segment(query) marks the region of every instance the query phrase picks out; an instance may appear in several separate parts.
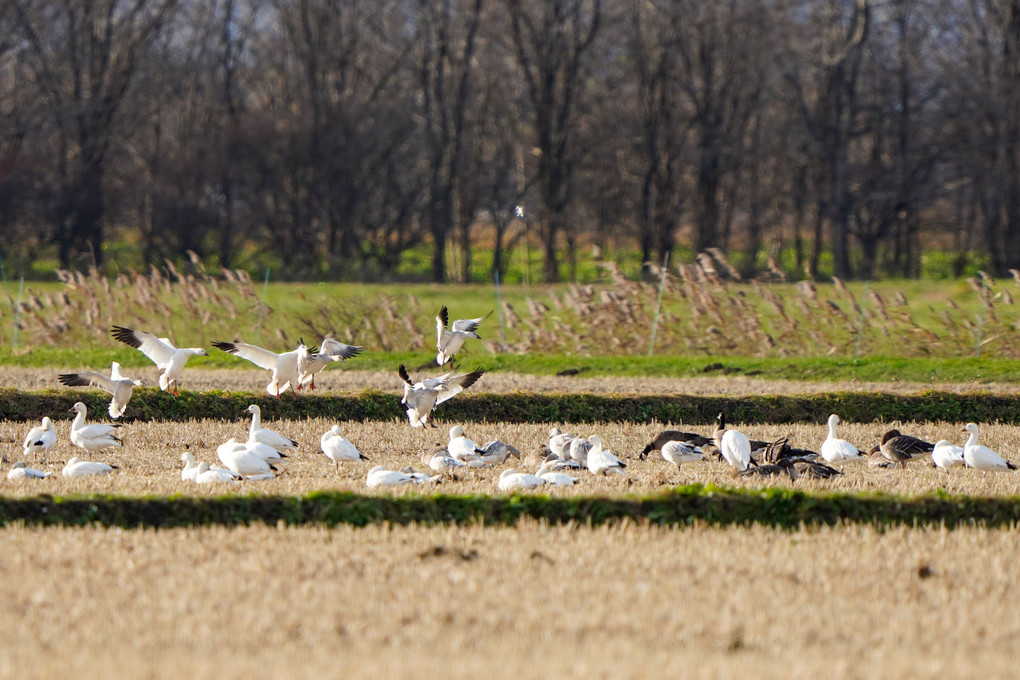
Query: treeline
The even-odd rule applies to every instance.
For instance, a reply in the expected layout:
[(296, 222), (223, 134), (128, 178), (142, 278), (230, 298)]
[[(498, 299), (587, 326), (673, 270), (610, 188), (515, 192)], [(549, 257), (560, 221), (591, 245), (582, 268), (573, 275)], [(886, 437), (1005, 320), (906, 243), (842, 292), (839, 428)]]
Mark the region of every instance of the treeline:
[[(433, 279), (469, 278), (473, 244), (492, 249), (494, 271), (525, 241), (542, 250), (547, 281), (571, 275), (581, 245), (638, 248), (644, 260), (658, 261), (675, 248), (723, 248), (747, 274), (786, 254), (797, 275), (835, 274), (841, 277), (919, 274), (922, 249), (967, 253), (979, 252), (999, 274), (1020, 264), (1020, 0), (375, 0), (0, 0), (0, 255), (24, 264), (54, 250), (65, 269), (101, 264), (111, 243), (133, 243), (150, 263), (181, 259), (188, 250), (226, 266), (237, 266), (259, 251), (293, 278), (370, 278), (390, 275), (408, 249), (431, 244)], [(451, 246), (460, 249), (455, 273), (445, 259)]]

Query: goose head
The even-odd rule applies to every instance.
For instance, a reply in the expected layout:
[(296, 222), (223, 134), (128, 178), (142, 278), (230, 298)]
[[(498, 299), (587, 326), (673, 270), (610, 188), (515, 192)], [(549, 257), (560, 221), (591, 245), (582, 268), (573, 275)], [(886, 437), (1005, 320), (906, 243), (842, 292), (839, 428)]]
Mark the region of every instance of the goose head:
[(455, 438), (462, 437), (464, 436), (464, 431), (461, 425), (454, 425), (450, 430), (449, 434), (451, 440)]

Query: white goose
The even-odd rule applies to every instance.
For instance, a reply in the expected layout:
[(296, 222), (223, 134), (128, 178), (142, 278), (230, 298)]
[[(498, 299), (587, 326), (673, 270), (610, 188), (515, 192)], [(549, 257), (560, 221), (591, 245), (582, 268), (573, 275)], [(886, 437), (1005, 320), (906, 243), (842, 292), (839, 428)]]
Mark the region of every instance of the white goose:
[(105, 463), (97, 462), (86, 462), (76, 456), (68, 460), (62, 471), (62, 475), (66, 478), (73, 478), (89, 476), (104, 475), (114, 471), (115, 467)]
[(588, 467), (588, 456), (592, 446), (589, 440), (582, 437), (575, 437), (569, 441), (569, 444), (567, 456), (567, 460), (571, 460), (575, 462), (581, 467)]
[(86, 424), (87, 407), (81, 402), (76, 402), (71, 410), (77, 412), (70, 429), (70, 439), (73, 444), (91, 454), (113, 447), (120, 447), (123, 441), (112, 433), (120, 425), (92, 424)]
[(252, 414), (252, 418), (249, 430), (249, 442), (257, 442), (265, 444), (279, 451), (292, 450), (297, 451), (298, 442), (275, 431), (261, 426), (261, 408), (256, 404), (251, 404), (246, 411)]
[(26, 462), (20, 461), (13, 464), (7, 475), (8, 481), (20, 481), (30, 479), (39, 479), (49, 477), (49, 473), (44, 472), (27, 466)]
[(963, 430), (969, 433), (969, 437), (964, 446), (964, 458), (967, 466), (984, 471), (1006, 471), (1015, 470), (1016, 466), (1011, 462), (1005, 460), (998, 454), (985, 446), (978, 444), (978, 425), (974, 423), (968, 423)]
[(590, 472), (597, 475), (600, 474), (605, 475), (609, 472), (620, 474), (624, 474), (624, 469), (627, 466), (615, 456), (611, 451), (604, 449), (600, 436), (593, 435), (587, 438), (592, 446), (587, 455), (587, 466)]
[(334, 462), (336, 471), (338, 471), (340, 462), (368, 460), (349, 440), (342, 436), (340, 425), (334, 425), (320, 437), (321, 452)]
[(719, 444), (720, 452), (725, 460), (738, 471), (746, 471), (750, 465), (751, 457), (751, 452), (750, 443), (747, 437), (741, 432), (734, 430), (727, 429), (722, 435)]
[(262, 368), (272, 371), (271, 381), (267, 384), (266, 389), (268, 393), (277, 397), (289, 388), (293, 389), (298, 386), (298, 359), (299, 351), (295, 350), (278, 354), (269, 350), (257, 346), (239, 342), (228, 342), (216, 341), (211, 344), (222, 351), (234, 354), (249, 361)]
[(270, 463), (249, 450), (247, 443), (241, 443), (232, 438), (217, 447), (217, 456), (226, 468), (235, 474), (247, 478), (271, 478), (275, 470)]
[(512, 469), (508, 469), (501, 473), (498, 483), (498, 489), (502, 491), (506, 491), (518, 489), (529, 489), (544, 485), (546, 482), (542, 477), (526, 473), (519, 473)]
[(29, 431), (24, 440), (23, 447), (23, 455), (28, 456), (29, 454), (36, 455), (40, 453), (46, 453), (56, 445), (57, 437), (55, 429), (51, 420), (48, 416), (43, 416), (41, 426), (35, 426)]
[(198, 473), (198, 467), (192, 454), (187, 451), (181, 454), (180, 459), (185, 464), (181, 474), (182, 481), (194, 481)]
[(456, 468), (465, 467), (466, 463), (453, 458), (445, 448), (441, 448), (432, 453), (429, 458), (428, 463), (429, 468), (436, 472), (452, 474)]
[(481, 369), (465, 374), (456, 374), (452, 371), (436, 378), (430, 378), (414, 383), (410, 378), (403, 364), (398, 367), (398, 374), (404, 383), (404, 394), (401, 403), (405, 405), (408, 418), (412, 427), (424, 427), (432, 410), (438, 405), (451, 398), (473, 385), (485, 372)]
[(935, 445), (931, 455), (934, 465), (940, 468), (948, 469), (954, 467), (965, 466), (965, 453), (963, 448), (952, 444), (946, 440), (939, 440)]
[(482, 451), (474, 441), (469, 439), (465, 434), (461, 425), (455, 425), (450, 429), (449, 436), (449, 442), (447, 448), (449, 455), (455, 459), (465, 463), (480, 460)]
[(838, 414), (831, 414), (828, 419), (828, 436), (821, 446), (820, 452), (824, 460), (831, 464), (841, 464), (854, 461), (864, 460), (864, 454), (853, 445), (846, 441), (837, 437), (836, 428), (840, 421)]
[(231, 483), (236, 482), (237, 477), (233, 472), (219, 468), (211, 468), (209, 464), (204, 461), (198, 464), (194, 481), (199, 484), (220, 483)]
[(314, 379), (316, 374), (320, 372), (333, 362), (343, 362), (360, 354), (365, 349), (361, 346), (346, 345), (327, 335), (318, 348), (307, 348), (302, 339), (297, 349), (298, 353), (298, 388), (315, 389)]
[(413, 478), (408, 474), (403, 472), (388, 470), (383, 466), (375, 466), (369, 472), (366, 479), (366, 485), (370, 488), (376, 488), (382, 486), (398, 486), (413, 482)]
[(145, 384), (140, 380), (125, 378), (121, 372), (120, 363), (112, 362), (110, 378), (95, 371), (87, 371), (78, 373), (62, 374), (58, 375), (58, 381), (62, 384), (69, 386), (91, 386), (98, 387), (110, 393), (112, 397), (109, 407), (109, 414), (111, 418), (119, 418), (125, 411), (135, 386), (141, 386)]
[(579, 481), (577, 478), (565, 473), (559, 471), (558, 465), (563, 463), (560, 461), (545, 461), (536, 473), (536, 475), (544, 480), (546, 484), (562, 486), (572, 486)]
[(443, 366), (447, 363), (452, 362), (454, 356), (462, 347), (468, 338), (480, 339), (479, 335), (475, 332), (481, 324), (491, 315), (491, 311), (483, 317), (472, 319), (460, 319), (454, 321), (451, 328), (447, 330), (448, 322), (448, 308), (444, 305), (436, 317), (437, 335), (437, 348), (438, 352), (436, 360), (438, 365)]
[(567, 432), (563, 432), (559, 427), (552, 427), (549, 432), (549, 439), (547, 443), (550, 450), (559, 458), (565, 460), (570, 458), (570, 444), (573, 439), (578, 438), (574, 434)]
[(162, 391), (168, 391), (172, 384), (174, 395), (178, 394), (178, 381), (189, 358), (193, 356), (208, 356), (207, 352), (200, 348), (176, 348), (168, 338), (159, 338), (150, 333), (114, 325), (111, 330), (114, 338), (130, 346), (139, 350), (155, 363), (158, 368), (162, 371), (159, 378), (159, 386)]

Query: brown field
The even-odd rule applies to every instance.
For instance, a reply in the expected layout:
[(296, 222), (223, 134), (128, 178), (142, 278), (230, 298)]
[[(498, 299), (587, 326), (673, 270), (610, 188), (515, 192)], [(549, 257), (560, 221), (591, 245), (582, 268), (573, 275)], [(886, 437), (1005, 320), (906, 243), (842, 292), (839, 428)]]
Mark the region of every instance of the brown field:
[(1015, 673), (1016, 639), (1020, 632), (1020, 598), (1014, 562), (1020, 543), (1017, 530), (832, 528), (791, 532), (752, 528), (670, 530), (626, 524), (592, 530), (524, 522), (515, 528), (212, 528), (158, 531), (10, 528), (0, 530), (0, 596), (7, 612), (0, 622), (5, 651), (0, 657), (0, 677), (304, 678), (311, 677), (564, 677), (569, 678), (728, 677), (955, 678), (1007, 677)]
[[(134, 422), (123, 426), (124, 448), (98, 454), (94, 458), (120, 467), (108, 477), (67, 480), (58, 475), (64, 461), (79, 452), (67, 440), (68, 421), (57, 423), (60, 444), (38, 467), (57, 473), (50, 479), (13, 483), (0, 476), (0, 492), (11, 495), (90, 493), (218, 495), (229, 489), (242, 493), (296, 494), (321, 489), (367, 492), (364, 481), (368, 470), (376, 464), (396, 469), (409, 465), (424, 471), (420, 456), (435, 443), (448, 441), (449, 421), (430, 431), (410, 428), (405, 421), (347, 423), (343, 432), (372, 461), (344, 464), (337, 473), (331, 461), (316, 453), (320, 437), (334, 422), (321, 419), (263, 422), (300, 442), (300, 450), (279, 466), (286, 473), (269, 482), (202, 486), (180, 481), (180, 456), (187, 445), (198, 461), (216, 462), (215, 447), (231, 437), (246, 439), (249, 419), (240, 417), (236, 421)], [(659, 430), (680, 425), (603, 423), (594, 425), (567, 424), (563, 427), (582, 436), (596, 434), (629, 465), (626, 476), (596, 477), (586, 472), (578, 473), (582, 482), (571, 488), (546, 489), (552, 493), (617, 496), (628, 493), (644, 493), (693, 482), (712, 482), (720, 485), (757, 487), (791, 482), (777, 479), (764, 480), (735, 477), (727, 465), (713, 459), (687, 465), (679, 471), (656, 454), (642, 462), (636, 457)], [(873, 469), (862, 463), (849, 464), (843, 477), (821, 481), (798, 479), (794, 484), (799, 488), (849, 491), (878, 490), (907, 494), (926, 494), (942, 488), (952, 493), (983, 495), (1020, 495), (1020, 473), (983, 473), (959, 468), (948, 472), (931, 468), (926, 461), (913, 461), (905, 469)], [(839, 435), (863, 448), (874, 444), (889, 425), (933, 442), (942, 438), (962, 444), (961, 423), (841, 424)], [(511, 458), (506, 465), (464, 472), (435, 486), (382, 490), (377, 493), (495, 493), (499, 472), (509, 467), (533, 472), (535, 468)], [(547, 438), (549, 424), (466, 423), (466, 434), (479, 443), (497, 438), (515, 445), (525, 454)], [(817, 450), (827, 433), (823, 425), (734, 425), (753, 438), (770, 440), (790, 434), (793, 444)], [(982, 426), (982, 442), (1020, 464), (1020, 427), (991, 424)], [(0, 451), (10, 463), (22, 458), (20, 443), (29, 424), (0, 421), (0, 434), (5, 442)], [(690, 428), (707, 433), (710, 428), (702, 426)]]
[[(913, 394), (932, 389), (950, 392), (982, 392), (998, 394), (1016, 394), (1018, 390), (1016, 383), (955, 383), (871, 382), (779, 381), (736, 376), (720, 377), (664, 378), (602, 376), (598, 377), (556, 377), (497, 372), (486, 374), (472, 390), (489, 393), (510, 393), (515, 392), (665, 395), (672, 394), (707, 395), (738, 394), (810, 394), (834, 392), (885, 392), (897, 394)], [(248, 369), (205, 369), (186, 371), (181, 386), (194, 391), (217, 390), (262, 392), (269, 379), (268, 371)], [(368, 388), (401, 394), (401, 382), (395, 371), (364, 371), (339, 369), (325, 370), (316, 380), (320, 392), (360, 392)], [(24, 389), (60, 388), (57, 378), (58, 373), (90, 367), (63, 366), (58, 369), (7, 367), (1, 369), (5, 387)], [(143, 379), (149, 385), (158, 385), (158, 371), (153, 365), (124, 371), (131, 377)]]

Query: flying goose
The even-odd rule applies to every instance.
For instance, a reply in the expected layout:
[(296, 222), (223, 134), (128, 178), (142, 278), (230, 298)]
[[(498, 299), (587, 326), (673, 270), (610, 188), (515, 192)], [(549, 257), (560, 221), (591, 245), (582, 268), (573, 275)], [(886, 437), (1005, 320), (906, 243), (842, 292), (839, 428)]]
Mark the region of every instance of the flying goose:
[(98, 387), (110, 393), (113, 397), (109, 406), (109, 414), (111, 418), (118, 418), (125, 412), (127, 404), (131, 397), (133, 388), (145, 384), (140, 380), (125, 378), (121, 372), (119, 363), (112, 362), (110, 378), (95, 371), (87, 371), (78, 373), (62, 374), (58, 375), (58, 381), (62, 384), (69, 386), (91, 386)]
[(44, 453), (50, 450), (56, 445), (57, 437), (55, 429), (51, 420), (48, 416), (43, 416), (41, 426), (35, 426), (29, 431), (24, 440), (23, 447), (23, 455)]
[(436, 360), (438, 365), (443, 366), (447, 363), (452, 363), (454, 355), (460, 350), (468, 338), (481, 339), (476, 332), (479, 327), (492, 313), (491, 311), (487, 314), (481, 317), (473, 319), (460, 319), (454, 321), (451, 328), (447, 330), (449, 322), (447, 308), (444, 304), (436, 318), (437, 332), (437, 346), (438, 352)]
[(120, 425), (94, 424), (86, 424), (87, 407), (81, 402), (76, 402), (70, 410), (77, 412), (70, 429), (70, 441), (76, 446), (85, 450), (90, 454), (101, 451), (107, 448), (121, 446), (122, 440), (112, 433)]
[(368, 460), (349, 440), (342, 436), (340, 425), (334, 425), (320, 437), (321, 452), (334, 462), (336, 471), (339, 471), (339, 462)]
[(268, 393), (277, 397), (289, 388), (294, 389), (298, 386), (298, 349), (278, 354), (269, 350), (254, 345), (238, 342), (229, 342), (215, 341), (211, 344), (218, 349), (238, 356), (247, 360), (264, 369), (272, 371), (271, 381), (267, 384), (266, 389)]
[(978, 443), (978, 425), (974, 423), (968, 423), (963, 430), (969, 433), (969, 437), (964, 447), (964, 456), (967, 466), (984, 471), (1004, 471), (1017, 470), (1016, 465), (1009, 461), (1004, 460), (1001, 456), (989, 448)]
[(318, 348), (307, 348), (302, 339), (297, 349), (298, 355), (297, 365), (298, 377), (298, 388), (315, 389), (314, 379), (316, 374), (320, 372), (333, 362), (342, 362), (359, 355), (365, 347), (344, 344), (327, 335)]
[(431, 413), (435, 406), (455, 396), (465, 389), (469, 388), (484, 374), (484, 370), (479, 369), (467, 374), (456, 374), (452, 371), (436, 378), (428, 378), (418, 382), (412, 382), (404, 365), (398, 367), (398, 374), (404, 383), (404, 395), (401, 401), (406, 407), (407, 416), (412, 427), (425, 427)]
[(112, 334), (115, 339), (139, 350), (155, 363), (162, 372), (159, 378), (159, 386), (162, 391), (169, 391), (172, 384), (174, 395), (178, 394), (178, 381), (189, 358), (193, 356), (208, 356), (207, 352), (200, 348), (176, 348), (168, 338), (159, 338), (152, 334), (120, 326), (113, 325)]

